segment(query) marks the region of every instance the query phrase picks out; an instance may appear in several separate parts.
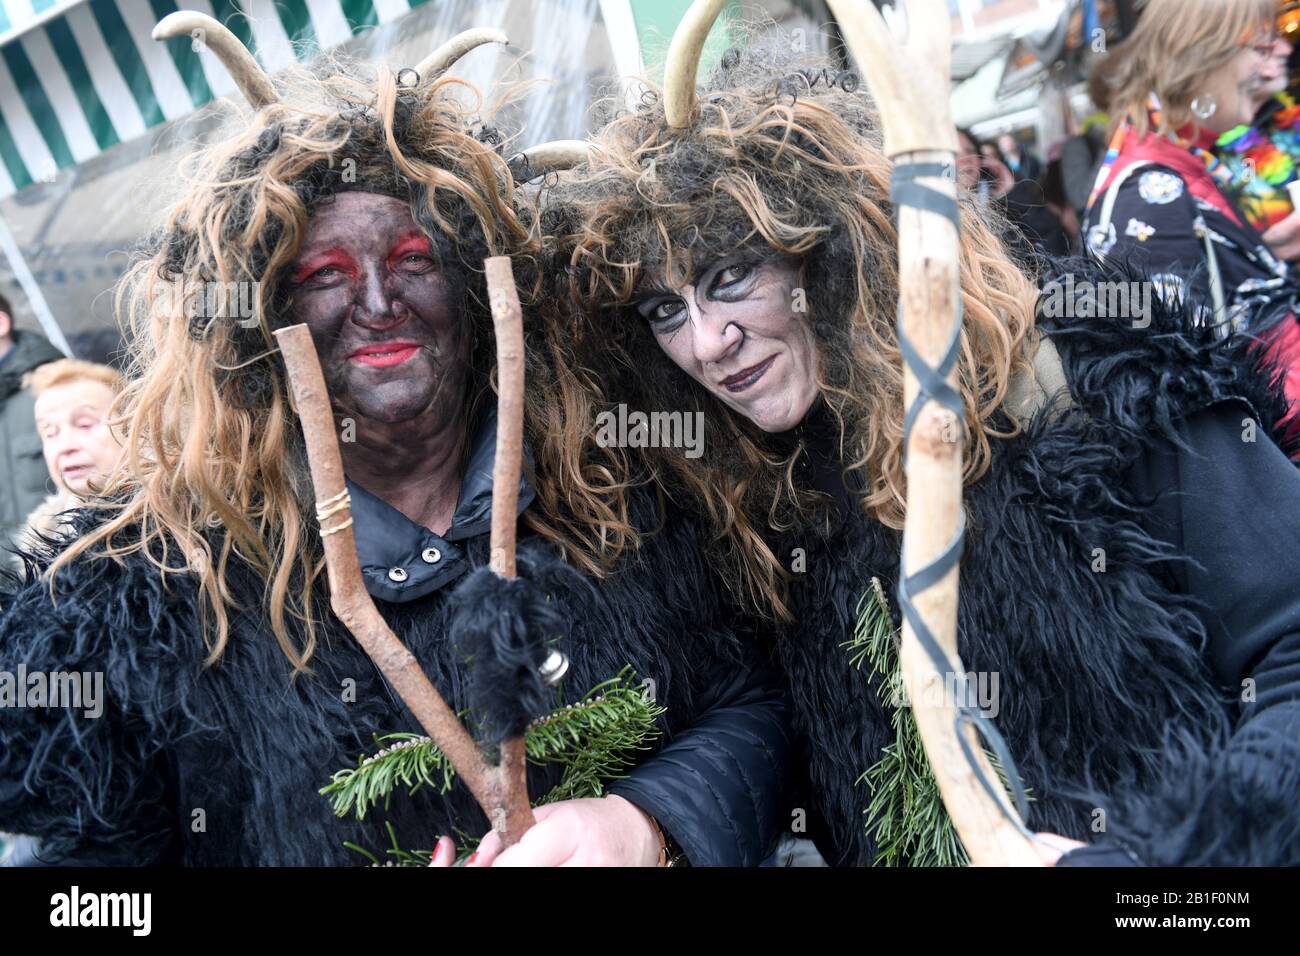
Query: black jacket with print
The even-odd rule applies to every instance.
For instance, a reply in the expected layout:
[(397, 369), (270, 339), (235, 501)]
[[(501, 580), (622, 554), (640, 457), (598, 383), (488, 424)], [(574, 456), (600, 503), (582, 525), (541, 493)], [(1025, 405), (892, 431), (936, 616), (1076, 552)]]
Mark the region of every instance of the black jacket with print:
[(1193, 195), (1178, 172), (1154, 162), (1134, 170), (1118, 187), (1109, 222), (1102, 222), (1102, 199), (1087, 212), (1082, 228), (1086, 251), (1100, 262), (1125, 263), (1191, 302), (1212, 302), (1205, 236), (1213, 245), (1228, 314), (1237, 330), (1258, 331), (1270, 327), (1288, 312), (1296, 311), (1295, 298), (1300, 289), (1286, 265), (1273, 256), (1256, 230), (1245, 221), (1235, 222), (1213, 205)]

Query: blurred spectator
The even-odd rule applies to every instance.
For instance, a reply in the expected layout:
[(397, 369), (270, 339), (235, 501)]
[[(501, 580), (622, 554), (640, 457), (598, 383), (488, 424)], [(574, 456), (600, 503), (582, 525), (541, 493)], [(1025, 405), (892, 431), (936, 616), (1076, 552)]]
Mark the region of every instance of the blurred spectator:
[(1094, 123), (1079, 134), (1068, 137), (1061, 145), (1060, 161), (1060, 179), (1067, 202), (1076, 215), (1076, 221), (1081, 221), (1085, 212), (1091, 187), (1096, 177), (1098, 167), (1105, 155), (1107, 147), (1104, 129)]
[(1043, 163), (1026, 146), (1022, 146), (1017, 138), (1010, 133), (1002, 133), (997, 140), (997, 145), (1004, 162), (1018, 180), (1038, 180), (1044, 171)]
[(1046, 258), (1062, 258), (1075, 252), (1079, 229), (1078, 219), (1065, 194), (1062, 178), (1060, 160), (1053, 160), (1049, 165), (1041, 183), (1031, 180), (1019, 180), (1004, 198), (1007, 218), (1022, 234), (1025, 247), (1018, 250), (1023, 258), (1025, 253), (1030, 251)]
[(1225, 335), (1234, 330), (1256, 335), (1268, 343), (1286, 375), (1286, 392), (1293, 402), (1300, 398), (1300, 326), (1294, 317), (1299, 289), (1288, 268), (1231, 201), (1231, 171), (1211, 153), (1217, 139), (1230, 129), (1251, 121), (1258, 106), (1258, 92), (1277, 68), (1272, 0), (1149, 0), (1134, 32), (1097, 65), (1098, 83), (1116, 126), (1091, 196), (1083, 228), (1086, 251), (1097, 258), (1130, 262), (1150, 273), (1162, 291), (1212, 304), (1215, 320)]
[(29, 513), (43, 500), (47, 493), (47, 472), (42, 456), (41, 442), (34, 423), (34, 398), (23, 386), (23, 379), (30, 372), (47, 363), (63, 358), (62, 354), (44, 338), (34, 333), (15, 330), (10, 302), (0, 294), (0, 549), (8, 547)]
[(126, 352), (122, 337), (116, 329), (104, 328), (68, 335), (68, 341), (73, 357), (98, 364), (111, 366), (121, 372), (125, 372)]
[(1026, 269), (1036, 271), (1033, 259), (1042, 256), (1063, 256), (1072, 250), (1072, 238), (1062, 222), (1059, 205), (1063, 198), (1046, 196), (1042, 185), (1032, 180), (1017, 180), (1009, 167), (998, 158), (1000, 151), (994, 144), (982, 142), (967, 129), (958, 128), (957, 178), (960, 185), (975, 192), (992, 203), (997, 211), (1002, 213), (1010, 227), (1001, 235), (1008, 248)]
[(984, 152), (985, 145), (968, 130), (958, 128), (959, 149), (957, 160), (957, 177), (960, 185), (987, 198), (1000, 198), (1010, 190), (1016, 180), (1004, 163)]
[(41, 537), (51, 537), (62, 529), (61, 515), (101, 488), (118, 458), (120, 447), (108, 424), (108, 411), (124, 384), (121, 374), (107, 366), (74, 359), (64, 359), (40, 367), (29, 376), (29, 387), (35, 399), (34, 415), (43, 450), (44, 461), (56, 489), (29, 517), (24, 532), (16, 537), (17, 544), (28, 547), (38, 545)]
[(1300, 228), (1300, 216), (1276, 230), (1272, 228), (1291, 218), (1296, 209), (1286, 186), (1297, 179), (1296, 161), (1300, 156), (1300, 107), (1297, 102), (1300, 86), (1289, 83), (1297, 65), (1295, 51), (1286, 41), (1278, 39), (1273, 54), (1262, 70), (1256, 98), (1260, 105), (1252, 125), (1235, 127), (1219, 138), (1215, 152), (1233, 174), (1229, 189), (1239, 209), (1272, 247), (1275, 254), (1290, 261), (1296, 259), (1300, 246), (1295, 240)]

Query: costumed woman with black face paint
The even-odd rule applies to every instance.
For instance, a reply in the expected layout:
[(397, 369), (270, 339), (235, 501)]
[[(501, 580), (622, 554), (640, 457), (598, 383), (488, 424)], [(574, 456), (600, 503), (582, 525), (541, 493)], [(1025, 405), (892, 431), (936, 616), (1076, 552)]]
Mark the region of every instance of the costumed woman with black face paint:
[[(1300, 863), (1300, 621), (1300, 475), (1269, 434), (1287, 410), (1276, 376), (1256, 352), (1199, 324), (1196, 304), (1139, 295), (1146, 278), (1085, 262), (1056, 264), (1040, 294), (1013, 264), (968, 193), (959, 198), (961, 335), (955, 375), (965, 412), (964, 505), (966, 528), (957, 617), (960, 658), (979, 682), (979, 705), (1000, 731), (1029, 799), (1027, 822), (1046, 861), (1163, 864)], [(594, 403), (702, 414), (705, 455), (647, 446), (635, 460), (607, 455), (611, 503), (639, 476), (716, 522), (712, 558), (756, 612), (785, 625), (773, 648), (792, 693), (816, 841), (831, 864), (959, 862), (962, 857), (925, 768), (896, 695), (888, 640), (901, 619), (895, 595), (905, 508), (903, 367), (895, 322), (900, 302), (899, 236), (875, 107), (855, 75), (772, 36), (727, 51), (707, 83), (668, 74), (664, 90), (614, 114), (594, 137), (591, 162), (568, 173), (547, 197), (545, 231), (553, 237), (554, 271), (570, 297), (550, 317), (552, 335), (591, 376)], [(1106, 289), (1135, 292), (1127, 312), (1106, 307)]]
[[(335, 771), (376, 750), (375, 735), (419, 728), (330, 608), (301, 433), (271, 331), (304, 322), (315, 344), (337, 421), (365, 590), (455, 712), (473, 710), (471, 670), (449, 635), (461, 613), (499, 614), (473, 604), (487, 572), (496, 409), (492, 337), (482, 265), (487, 255), (514, 255), (524, 288), (535, 243), (517, 216), (511, 173), (493, 130), (478, 131), (443, 70), (486, 32), (459, 38), (412, 70), (322, 64), (314, 75), (268, 80), (231, 34), (209, 19), (182, 12), (161, 25), (164, 37), (202, 28), (253, 107), (245, 129), (196, 158), (190, 184), (118, 292), (136, 363), (120, 409), (125, 457), (97, 506), (76, 513), (76, 541), (58, 540), (25, 556), (39, 580), (17, 595), (0, 621), (0, 671), (103, 673), (102, 713), (90, 716), (71, 706), (0, 707), (0, 828), (36, 836), (46, 862), (89, 864), (332, 865), (365, 863), (345, 842), (382, 855), (391, 840), (418, 861), (451, 864), (454, 834), (483, 835), (489, 823), (458, 777), (444, 794), (436, 781), (356, 819), (338, 818), (320, 791)], [(642, 749), (611, 754), (593, 792), (538, 808), (524, 839), (503, 852), (500, 841), (484, 840), (473, 864), (755, 865), (775, 836), (788, 735), (782, 694), (730, 628), (696, 528), (642, 493), (590, 524), (571, 511), (589, 474), (526, 468), (519, 499), (519, 575), (533, 596), (525, 610), (569, 663), (555, 691), (534, 676), (545, 659), (511, 659), (535, 708), (521, 717), (533, 723), (628, 669), (653, 692), (654, 719)], [(543, 460), (574, 387), (541, 352), (529, 351), (526, 435)], [(206, 283), (252, 283), (257, 292), (257, 323), (186, 306)], [(610, 525), (663, 529), (617, 563), (603, 564), (595, 547)], [(528, 792), (541, 797), (572, 780), (562, 763), (531, 765)]]

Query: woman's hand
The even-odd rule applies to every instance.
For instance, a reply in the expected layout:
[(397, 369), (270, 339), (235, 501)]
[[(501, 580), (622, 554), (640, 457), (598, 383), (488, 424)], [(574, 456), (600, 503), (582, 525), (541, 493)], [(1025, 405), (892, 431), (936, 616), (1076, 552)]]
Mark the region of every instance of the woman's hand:
[(1293, 261), (1300, 258), (1300, 211), (1295, 211), (1284, 219), (1276, 223), (1262, 234), (1263, 239), (1276, 257), (1287, 261)]
[(448, 836), (441, 836), (437, 842), (431, 858), (430, 867), (452, 867), (456, 857), (454, 841)]
[(1032, 845), (1035, 851), (1046, 866), (1054, 866), (1065, 853), (1085, 846), (1088, 844), (1051, 833), (1037, 833)]
[(536, 822), (516, 845), (504, 850), (495, 830), (485, 836), (466, 866), (656, 866), (659, 856), (659, 839), (648, 815), (624, 798), (612, 795), (601, 798), (570, 800), (534, 809)]

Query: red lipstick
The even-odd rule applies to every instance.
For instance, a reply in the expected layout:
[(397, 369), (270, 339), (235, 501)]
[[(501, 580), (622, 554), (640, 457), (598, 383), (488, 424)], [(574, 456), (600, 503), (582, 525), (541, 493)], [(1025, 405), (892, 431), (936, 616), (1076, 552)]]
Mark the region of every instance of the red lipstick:
[(416, 343), (404, 341), (393, 341), (368, 344), (357, 349), (349, 357), (350, 361), (373, 367), (385, 368), (400, 365), (414, 356), (419, 350), (420, 346)]

